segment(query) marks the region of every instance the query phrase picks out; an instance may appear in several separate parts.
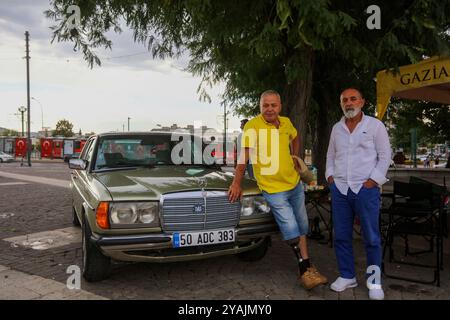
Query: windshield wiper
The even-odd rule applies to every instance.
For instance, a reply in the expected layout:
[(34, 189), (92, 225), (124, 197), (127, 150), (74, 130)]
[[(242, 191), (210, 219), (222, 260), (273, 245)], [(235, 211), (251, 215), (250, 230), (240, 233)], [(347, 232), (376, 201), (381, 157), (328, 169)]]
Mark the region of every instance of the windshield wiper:
[(211, 164), (202, 163), (200, 164), (180, 164), (185, 166), (200, 167), (204, 167), (212, 169), (221, 169), (222, 166), (219, 164), (215, 163)]
[(122, 166), (124, 167), (103, 167), (92, 171), (98, 173), (112, 171), (129, 170), (134, 170), (138, 168), (137, 166), (126, 166), (128, 167)]
[(138, 164), (126, 162), (118, 162), (111, 166), (104, 164), (105, 165), (100, 165), (96, 168), (100, 169), (95, 171), (97, 171), (119, 170), (126, 169), (135, 169), (139, 167), (152, 168), (156, 167), (152, 164)]

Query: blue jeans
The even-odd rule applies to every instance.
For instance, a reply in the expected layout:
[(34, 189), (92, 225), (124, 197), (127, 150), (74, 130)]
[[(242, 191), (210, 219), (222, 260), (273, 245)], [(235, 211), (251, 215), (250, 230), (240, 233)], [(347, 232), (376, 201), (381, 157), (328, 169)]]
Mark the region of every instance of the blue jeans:
[(268, 193), (264, 191), (261, 193), (269, 205), (272, 213), (278, 225), (284, 240), (290, 240), (307, 234), (309, 230), (308, 222), (308, 218), (305, 205), (305, 196), (302, 184), (300, 181), (294, 189), (288, 191), (275, 193)]
[(341, 194), (333, 182), (330, 187), (332, 198), (332, 215), (335, 237), (334, 244), (337, 261), (341, 277), (349, 279), (355, 277), (355, 273), (352, 241), (353, 239), (353, 226), (355, 214), (359, 216), (366, 253), (367, 266), (375, 265), (381, 268), (382, 252), (380, 231), (379, 226), (380, 204), (380, 192), (378, 187), (374, 187), (369, 189), (363, 186), (357, 194), (348, 189), (347, 195)]

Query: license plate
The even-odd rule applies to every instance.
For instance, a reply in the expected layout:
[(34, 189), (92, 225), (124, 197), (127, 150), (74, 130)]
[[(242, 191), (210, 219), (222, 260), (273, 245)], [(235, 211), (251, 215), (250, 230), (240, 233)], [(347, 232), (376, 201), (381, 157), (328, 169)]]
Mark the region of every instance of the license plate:
[(235, 229), (225, 229), (223, 230), (214, 230), (198, 232), (179, 232), (173, 233), (173, 247), (177, 248), (178, 247), (194, 246), (205, 245), (210, 245), (214, 244), (234, 242), (235, 240)]

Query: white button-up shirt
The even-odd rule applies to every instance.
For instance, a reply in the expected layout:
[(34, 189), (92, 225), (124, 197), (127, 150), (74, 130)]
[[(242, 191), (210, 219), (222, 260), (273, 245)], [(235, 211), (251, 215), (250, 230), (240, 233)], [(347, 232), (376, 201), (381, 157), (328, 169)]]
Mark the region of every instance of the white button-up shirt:
[(370, 178), (376, 182), (380, 186), (388, 181), (386, 175), (391, 162), (391, 148), (387, 131), (383, 123), (379, 119), (364, 115), (351, 134), (345, 122), (345, 117), (335, 124), (332, 130), (327, 154), (326, 169), (326, 178), (333, 176), (336, 186), (341, 193), (347, 195), (348, 187), (356, 194), (359, 192), (364, 182)]

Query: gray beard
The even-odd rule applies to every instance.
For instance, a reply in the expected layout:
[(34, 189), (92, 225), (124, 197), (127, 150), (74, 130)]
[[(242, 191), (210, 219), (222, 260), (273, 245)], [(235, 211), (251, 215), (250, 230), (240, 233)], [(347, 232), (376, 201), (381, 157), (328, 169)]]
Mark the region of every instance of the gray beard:
[(361, 108), (356, 108), (352, 109), (349, 109), (342, 112), (344, 112), (344, 116), (349, 119), (353, 118), (358, 115), (361, 110)]

